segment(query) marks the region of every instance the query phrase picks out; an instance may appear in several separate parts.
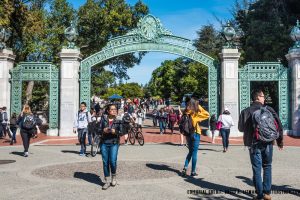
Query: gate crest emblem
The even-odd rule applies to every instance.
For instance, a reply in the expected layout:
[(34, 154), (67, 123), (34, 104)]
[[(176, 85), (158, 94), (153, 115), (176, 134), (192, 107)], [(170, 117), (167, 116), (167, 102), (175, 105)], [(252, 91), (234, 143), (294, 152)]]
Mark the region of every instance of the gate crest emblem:
[(143, 38), (150, 41), (151, 40), (156, 40), (161, 35), (172, 35), (172, 33), (162, 26), (160, 20), (152, 15), (149, 14), (142, 18), (140, 20), (137, 25), (137, 28), (134, 29), (128, 32), (126, 35), (134, 35), (138, 34), (139, 35)]

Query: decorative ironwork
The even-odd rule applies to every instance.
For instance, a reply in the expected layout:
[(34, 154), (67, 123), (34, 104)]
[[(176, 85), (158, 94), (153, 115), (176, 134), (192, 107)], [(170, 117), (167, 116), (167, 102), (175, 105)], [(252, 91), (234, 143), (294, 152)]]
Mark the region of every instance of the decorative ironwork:
[(11, 34), (11, 30), (8, 29), (1, 26), (0, 29), (0, 49), (2, 49), (6, 48), (6, 43), (11, 36), (12, 32)]
[(59, 72), (58, 68), (50, 63), (42, 62), (38, 63), (28, 62), (22, 62), (10, 71), (11, 75), (12, 94), (11, 107), (11, 113), (15, 112), (19, 114), (22, 108), (21, 101), (22, 103), (22, 81), (30, 81), (32, 80), (37, 81), (49, 81), (50, 85), (49, 98), (50, 96), (49, 103), (49, 128), (52, 129), (58, 128), (59, 96)]
[(284, 129), (289, 129), (289, 97), (288, 90), (289, 92), (288, 77), (288, 68), (284, 67), (280, 62), (248, 62), (243, 68), (239, 69), (239, 77), (240, 99), (240, 111), (246, 108), (250, 105), (251, 96), (250, 91), (250, 81), (278, 81), (279, 107), (279, 116), (283, 125)]
[(218, 113), (218, 78), (217, 78), (220, 68), (215, 66), (213, 58), (210, 57), (200, 52), (192, 45), (192, 41), (178, 36), (174, 36), (162, 26), (159, 20), (151, 15), (147, 15), (138, 22), (138, 27), (127, 33), (126, 35), (117, 37), (110, 40), (107, 44), (101, 51), (90, 56), (82, 61), (80, 67), (80, 102), (85, 101), (89, 106), (90, 100), (91, 67), (108, 59), (125, 54), (141, 51), (154, 51), (163, 52), (180, 55), (181, 56), (186, 57), (201, 63), (209, 68), (209, 109), (211, 113)]
[(291, 31), (290, 35), (291, 39), (296, 43), (294, 45), (291, 49), (290, 47), (290, 51), (292, 51), (296, 49), (299, 49), (300, 47), (300, 27), (299, 20), (297, 20), (296, 24)]
[(78, 36), (78, 32), (75, 23), (76, 25), (75, 21), (72, 21), (70, 27), (66, 28), (64, 32), (64, 34), (68, 41), (68, 45), (67, 48), (70, 49), (76, 49), (77, 47), (75, 46), (75, 42)]

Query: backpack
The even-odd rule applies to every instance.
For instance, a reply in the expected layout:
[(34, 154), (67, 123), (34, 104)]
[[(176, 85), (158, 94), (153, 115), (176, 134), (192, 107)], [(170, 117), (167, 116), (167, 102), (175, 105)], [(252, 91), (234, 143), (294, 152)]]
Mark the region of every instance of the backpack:
[(254, 122), (255, 128), (254, 136), (256, 140), (264, 142), (270, 142), (275, 140), (279, 137), (278, 124), (273, 116), (273, 114), (267, 108), (267, 106), (264, 106), (254, 112), (252, 116), (252, 121)]
[(195, 128), (194, 128), (192, 123), (192, 119), (190, 115), (184, 114), (181, 118), (179, 124), (179, 129), (182, 134), (186, 136), (189, 136), (193, 134), (195, 130)]
[(178, 117), (174, 114), (170, 114), (170, 121), (172, 122), (176, 122), (177, 118)]
[(22, 122), (22, 127), (21, 125), (22, 129), (24, 129), (29, 130), (35, 128), (36, 124), (36, 120), (33, 114), (28, 114), (27, 116), (26, 114)]
[(122, 120), (123, 120), (124, 123), (130, 123), (131, 119), (131, 118), (129, 114), (130, 113), (125, 113)]

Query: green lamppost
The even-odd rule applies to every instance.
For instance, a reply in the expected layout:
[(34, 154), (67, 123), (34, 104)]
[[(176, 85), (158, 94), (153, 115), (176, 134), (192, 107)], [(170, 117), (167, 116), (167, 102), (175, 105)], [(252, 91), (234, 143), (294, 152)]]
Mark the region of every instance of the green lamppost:
[(77, 49), (77, 47), (75, 45), (75, 41), (77, 40), (78, 34), (77, 29), (75, 25), (75, 23), (76, 22), (72, 21), (70, 27), (66, 28), (64, 32), (64, 34), (67, 40), (68, 40), (68, 44), (67, 48), (70, 49)]
[(9, 29), (5, 28), (2, 26), (0, 26), (0, 48), (1, 50), (5, 48), (6, 48), (6, 43), (10, 37), (11, 35), (11, 31)]
[(299, 20), (297, 20), (296, 24), (292, 29), (290, 35), (291, 39), (295, 42), (294, 46), (290, 48), (290, 52), (291, 51), (295, 49), (299, 49), (300, 47), (300, 27)]

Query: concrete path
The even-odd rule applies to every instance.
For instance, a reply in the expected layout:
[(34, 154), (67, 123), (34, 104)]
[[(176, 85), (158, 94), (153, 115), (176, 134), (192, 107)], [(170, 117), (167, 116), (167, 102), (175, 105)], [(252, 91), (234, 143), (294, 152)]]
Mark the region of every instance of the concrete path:
[[(106, 191), (101, 190), (103, 175), (101, 156), (91, 157), (82, 157), (78, 155), (79, 146), (72, 145), (64, 146), (31, 146), (29, 158), (22, 157), (23, 148), (19, 146), (0, 147), (0, 163), (15, 161), (9, 164), (0, 164), (0, 177), (1, 199), (7, 200), (26, 199), (34, 200), (47, 199), (66, 199), (70, 200), (103, 199), (205, 199), (209, 200), (218, 199), (252, 199), (253, 194), (243, 194), (247, 192), (254, 192), (251, 179), (252, 173), (249, 159), (248, 150), (241, 146), (231, 146), (227, 153), (222, 153), (222, 146), (212, 145), (201, 145), (198, 152), (198, 177), (194, 178), (188, 176), (184, 178), (179, 176), (187, 151), (187, 147), (168, 144), (146, 144), (142, 146), (120, 145), (117, 170), (118, 184), (115, 188), (111, 187)], [(295, 189), (300, 189), (300, 147), (287, 147), (280, 152), (274, 147), (273, 168), (273, 192), (291, 191), (295, 194), (272, 194), (273, 200), (293, 199), (300, 199), (300, 190), (297, 194)], [(200, 194), (209, 192), (218, 194)]]

